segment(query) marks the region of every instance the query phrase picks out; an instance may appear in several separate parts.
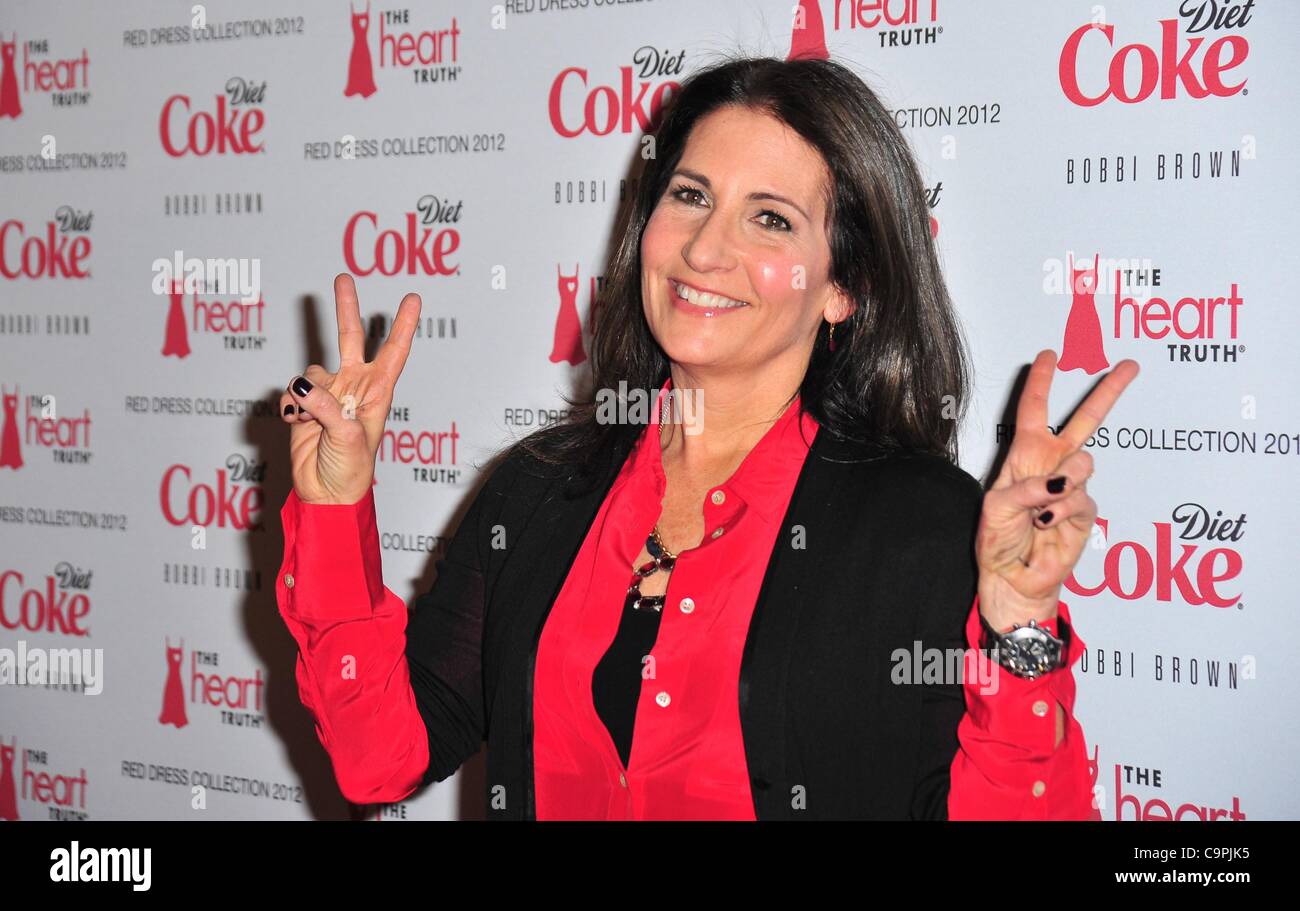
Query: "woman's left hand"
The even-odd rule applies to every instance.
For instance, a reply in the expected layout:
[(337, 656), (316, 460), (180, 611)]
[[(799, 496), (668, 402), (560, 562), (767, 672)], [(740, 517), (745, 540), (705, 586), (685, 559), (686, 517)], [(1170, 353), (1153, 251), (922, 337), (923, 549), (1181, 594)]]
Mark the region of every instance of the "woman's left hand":
[[(1057, 361), (1056, 352), (1046, 348), (1034, 359), (1018, 406), (1013, 442), (994, 486), (985, 493), (975, 544), (979, 574), (980, 611), (994, 629), (1005, 630), (1033, 619), (1043, 622), (1056, 617), (1062, 583), (1078, 561), (1097, 516), (1097, 505), (1085, 489), (1094, 468), (1091, 455), (1081, 449), (1139, 370), (1137, 362), (1127, 358), (1116, 365), (1093, 390), (1058, 436), (1048, 426), (1048, 396)], [(1065, 476), (1064, 487), (1053, 493), (1047, 482), (1056, 476)]]

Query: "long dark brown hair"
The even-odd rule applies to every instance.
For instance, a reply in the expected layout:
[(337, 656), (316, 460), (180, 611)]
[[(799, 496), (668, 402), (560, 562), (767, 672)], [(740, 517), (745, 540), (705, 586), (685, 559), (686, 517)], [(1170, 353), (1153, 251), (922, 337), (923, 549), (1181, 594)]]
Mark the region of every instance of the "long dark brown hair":
[(836, 326), (834, 352), (828, 347), (829, 324), (823, 319), (800, 390), (800, 407), (812, 415), (827, 433), (883, 451), (910, 450), (931, 452), (957, 462), (957, 429), (966, 407), (970, 363), (943, 277), (931, 233), (928, 201), (916, 162), (887, 108), (856, 73), (831, 60), (736, 56), (691, 73), (668, 103), (654, 137), (654, 155), (649, 159), (606, 274), (606, 284), (592, 332), (590, 388), (570, 399), (567, 417), (526, 437), (515, 444), (545, 463), (584, 470), (617, 429), (597, 414), (597, 391), (619, 388), (657, 390), (668, 377), (669, 361), (651, 333), (643, 311), (640, 250), (643, 231), (682, 156), (689, 134), (700, 118), (728, 104), (775, 116), (821, 153), (830, 173), (827, 233), (831, 256), (829, 279), (858, 303), (852, 315)]

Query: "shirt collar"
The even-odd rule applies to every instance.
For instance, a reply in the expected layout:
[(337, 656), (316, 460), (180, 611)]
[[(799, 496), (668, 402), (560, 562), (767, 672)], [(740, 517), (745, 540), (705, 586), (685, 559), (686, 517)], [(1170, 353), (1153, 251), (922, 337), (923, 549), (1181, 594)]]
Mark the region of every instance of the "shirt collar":
[[(819, 426), (811, 415), (800, 412), (801, 397), (797, 395), (746, 456), (730, 478), (710, 490), (705, 500), (720, 489), (724, 494), (728, 514), (744, 505), (770, 523), (780, 522), (789, 503), (786, 494), (790, 489), (790, 476), (799, 473)], [(665, 396), (672, 386), (670, 376), (662, 385), (650, 409), (650, 422), (638, 440), (633, 456), (629, 463), (633, 478), (650, 485), (661, 502), (666, 486), (659, 441), (659, 426)]]

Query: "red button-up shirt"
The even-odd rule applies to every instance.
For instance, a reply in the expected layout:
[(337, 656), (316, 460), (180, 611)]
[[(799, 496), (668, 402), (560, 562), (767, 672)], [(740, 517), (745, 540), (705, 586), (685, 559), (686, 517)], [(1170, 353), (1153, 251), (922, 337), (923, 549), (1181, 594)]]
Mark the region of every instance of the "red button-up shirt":
[[(608, 493), (543, 627), (534, 672), (534, 776), (538, 819), (755, 819), (738, 710), (738, 678), (744, 642), (769, 555), (817, 423), (799, 414), (797, 398), (750, 452), (732, 477), (704, 497), (705, 536), (700, 546), (682, 553), (672, 570), (659, 631), (638, 702), (631, 757), (626, 769), (592, 702), (591, 674), (615, 635), (636, 556), (659, 515), (665, 486), (656, 424), (649, 425)], [(318, 737), (330, 755), (343, 793), (353, 802), (393, 802), (415, 791), (428, 764), (428, 741), (404, 663), (406, 604), (383, 585), (373, 494), (350, 506), (303, 504), (291, 490), (282, 510), (286, 554), (276, 586), (281, 614), (300, 647), (296, 673), (301, 700), (315, 718)], [(948, 805), (950, 819), (1097, 819), (1081, 726), (1073, 716), (1075, 683), (1071, 670), (1086, 644), (1074, 633), (1067, 667), (1030, 681), (1002, 672), (994, 692), (983, 692), (971, 652), (964, 683), (967, 711), (960, 721)], [(967, 618), (967, 644), (977, 650), (980, 632), (977, 597)], [(1066, 712), (1066, 737), (1056, 746), (1056, 705)], [(339, 669), (367, 655), (352, 680)], [(1059, 603), (1059, 616), (1070, 623), (1067, 605)]]
[(672, 570), (655, 643), (644, 672), (627, 769), (592, 702), (592, 674), (618, 630), (626, 592), (643, 543), (660, 517), (666, 486), (659, 443), (658, 402), (651, 410), (652, 418), (602, 504), (544, 626), (537, 652), (534, 685), (534, 769), (537, 819), (681, 819), (754, 820), (755, 814), (739, 718), (738, 689), (742, 652), (769, 555), (817, 425), (809, 415), (799, 416), (797, 398), (759, 441), (728, 480), (707, 492), (703, 504), (705, 531), (701, 545), (681, 552)]

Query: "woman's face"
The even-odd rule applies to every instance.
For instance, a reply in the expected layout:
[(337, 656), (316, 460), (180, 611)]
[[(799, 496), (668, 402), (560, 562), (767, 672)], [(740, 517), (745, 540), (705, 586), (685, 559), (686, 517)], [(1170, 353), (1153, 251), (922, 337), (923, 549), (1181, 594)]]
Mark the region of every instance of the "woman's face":
[[(729, 105), (696, 121), (679, 164), (645, 227), (641, 248), (642, 299), (650, 329), (670, 360), (695, 372), (755, 371), (786, 367), (802, 376), (822, 318), (838, 323), (852, 311), (853, 303), (829, 283), (830, 249), (825, 230), (828, 173), (822, 156), (793, 131), (769, 115)], [(682, 299), (679, 283), (688, 287), (688, 299)]]

